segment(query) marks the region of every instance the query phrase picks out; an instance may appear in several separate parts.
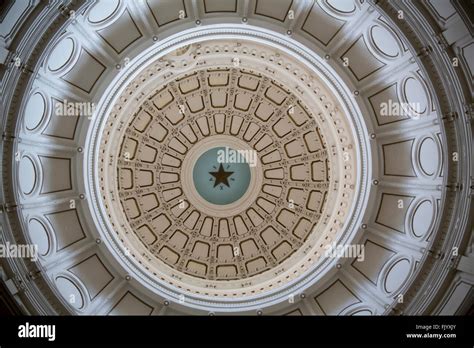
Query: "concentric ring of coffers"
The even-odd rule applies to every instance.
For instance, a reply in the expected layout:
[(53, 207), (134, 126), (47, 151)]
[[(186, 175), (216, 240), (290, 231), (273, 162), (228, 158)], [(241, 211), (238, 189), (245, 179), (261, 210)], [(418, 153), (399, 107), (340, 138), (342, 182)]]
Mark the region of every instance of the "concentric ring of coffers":
[[(118, 153), (117, 189), (128, 222), (145, 247), (156, 257), (171, 267), (190, 275), (211, 280), (235, 280), (255, 276), (279, 265), (304, 244), (324, 212), (330, 184), (330, 165), (324, 138), (320, 129), (316, 127), (308, 108), (274, 81), (253, 72), (224, 66), (194, 71), (151, 93), (147, 100), (147, 108), (140, 106), (134, 114)], [(256, 152), (260, 164), (254, 168), (254, 178), (261, 172), (262, 179), (247, 192), (251, 195), (231, 205), (223, 205), (221, 211), (209, 205), (195, 194), (196, 189), (190, 178), (193, 168), (186, 163), (195, 147), (209, 150), (216, 145), (239, 151), (249, 151), (241, 144), (231, 144), (237, 138)], [(175, 100), (182, 100), (185, 104), (177, 104)], [(175, 108), (184, 105), (182, 112)]]
[[(236, 298), (264, 294), (295, 280), (316, 267), (324, 260), (325, 245), (339, 238), (350, 213), (357, 190), (357, 146), (343, 108), (328, 86), (306, 65), (278, 48), (243, 38), (232, 41), (216, 39), (177, 47), (179, 55), (172, 52), (143, 65), (110, 106), (102, 133), (109, 135), (101, 139), (99, 157), (100, 188), (104, 206), (114, 227), (112, 238), (119, 240), (125, 251), (124, 257), (139, 264), (144, 273), (163, 284), (177, 288), (184, 294)], [(194, 145), (205, 138), (223, 135), (244, 141), (257, 151), (263, 173), (263, 183), (245, 211), (226, 217), (216, 217), (206, 213), (206, 209), (190, 204), (182, 188), (182, 165)]]

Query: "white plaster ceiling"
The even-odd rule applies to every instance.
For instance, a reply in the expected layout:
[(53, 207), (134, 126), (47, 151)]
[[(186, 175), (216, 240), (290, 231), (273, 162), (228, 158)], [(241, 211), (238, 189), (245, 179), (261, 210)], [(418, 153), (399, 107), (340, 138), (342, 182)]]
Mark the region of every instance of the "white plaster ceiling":
[[(51, 39), (37, 63), (21, 103), (16, 134), (22, 140), (14, 146), (13, 182), (24, 239), (38, 244), (41, 256), (37, 266), (68, 312), (79, 314), (161, 314), (222, 312), (344, 315), (389, 313), (403, 294), (411, 288), (429, 255), (446, 207), (447, 164), (452, 154), (446, 151), (447, 138), (435, 88), (409, 41), (391, 18), (366, 1), (247, 0), (125, 1), (93, 1), (82, 6)], [(239, 137), (258, 150), (262, 163), (271, 154), (260, 149), (258, 140), (268, 133), (271, 141), (278, 140), (272, 162), (284, 161), (281, 178), (264, 176), (263, 183), (281, 189), (267, 209), (258, 200), (272, 197), (263, 190), (247, 211), (221, 220), (192, 204), (184, 219), (173, 213), (172, 206), (165, 201), (160, 183), (127, 183), (120, 171), (155, 165), (168, 166), (163, 156), (174, 154), (181, 166), (189, 149), (206, 136), (220, 133), (216, 125), (207, 134), (198, 127), (199, 116), (216, 123), (215, 104), (232, 112), (223, 122), (230, 122), (221, 131), (231, 137)], [(309, 269), (318, 265), (318, 259), (306, 253), (319, 244), (319, 255), (332, 240), (365, 246), (365, 259), (328, 259), (308, 282)], [(127, 228), (137, 234), (144, 225), (156, 240), (163, 225), (154, 226), (138, 219), (154, 204), (145, 198), (145, 192), (155, 195), (158, 208), (151, 219), (164, 213), (171, 232), (153, 249), (139, 243), (148, 237), (130, 237)], [(94, 103), (99, 111), (90, 116), (55, 116), (55, 107), (63, 101)], [(244, 33), (263, 29), (269, 34), (310, 54), (284, 52)], [(234, 38), (217, 38), (199, 43), (178, 43), (181, 35), (207, 30), (210, 36), (219, 30), (219, 25), (233, 32)], [(270, 114), (289, 101), (299, 107), (296, 113), (307, 120), (296, 121), (288, 114), (279, 117), (257, 118), (258, 105), (266, 103)], [(419, 107), (399, 116), (382, 115), (381, 104), (415, 103)], [(324, 179), (309, 175), (313, 152), (325, 150)], [(219, 249), (238, 244), (244, 256), (235, 261), (232, 255), (219, 261)], [(145, 55), (168, 45), (172, 51), (149, 67)], [(232, 132), (234, 122), (261, 127), (252, 138), (243, 131)], [(312, 59), (327, 66), (327, 74), (319, 76), (304, 64)], [(290, 169), (301, 164), (306, 186), (297, 183)], [(212, 87), (212, 79), (239, 80), (231, 93), (229, 85)], [(164, 137), (150, 141), (149, 129), (162, 124)], [(261, 236), (268, 228), (281, 230), (270, 244)], [(185, 103), (191, 112), (177, 120), (173, 120), (180, 103)], [(130, 164), (119, 160), (123, 146), (134, 153)], [(237, 238), (223, 237), (223, 224), (230, 222)], [(181, 156), (171, 143), (174, 138), (185, 144), (186, 151)], [(326, 208), (323, 197), (312, 196), (312, 192), (334, 193)], [(440, 17), (452, 12), (451, 8), (433, 3)], [(155, 251), (156, 264), (146, 266), (146, 251)], [(302, 238), (297, 230), (301, 220), (318, 228), (307, 227)], [(302, 208), (293, 212), (286, 207), (290, 197)], [(158, 97), (172, 96), (160, 110)], [(249, 262), (263, 258), (264, 262), (250, 270)], [(236, 218), (240, 216), (244, 230), (240, 236)], [(241, 95), (242, 107), (237, 97), (229, 104), (231, 94)], [(287, 281), (293, 288), (277, 292)], [(237, 301), (226, 307), (226, 296)], [(228, 267), (220, 277), (218, 266)], [(184, 197), (182, 190), (171, 201)], [(243, 66), (233, 65), (237, 56)], [(461, 162), (470, 154), (459, 154)], [(262, 83), (273, 90), (259, 88)]]

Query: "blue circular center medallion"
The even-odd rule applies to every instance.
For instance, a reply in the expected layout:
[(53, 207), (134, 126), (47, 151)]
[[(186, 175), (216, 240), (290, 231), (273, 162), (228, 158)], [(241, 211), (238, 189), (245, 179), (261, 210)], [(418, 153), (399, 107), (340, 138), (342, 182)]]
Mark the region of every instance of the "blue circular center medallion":
[(249, 186), (251, 178), (251, 173), (248, 159), (243, 152), (239, 152), (229, 147), (217, 147), (209, 150), (202, 154), (195, 163), (193, 170), (193, 180), (195, 188), (202, 198), (213, 204), (220, 205), (224, 205), (232, 203), (241, 198), (246, 192)]

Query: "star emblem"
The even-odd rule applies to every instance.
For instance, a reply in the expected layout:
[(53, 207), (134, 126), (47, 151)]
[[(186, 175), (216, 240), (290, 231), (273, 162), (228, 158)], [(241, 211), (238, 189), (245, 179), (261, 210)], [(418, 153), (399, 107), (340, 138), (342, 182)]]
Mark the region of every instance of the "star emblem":
[(209, 172), (215, 179), (213, 188), (221, 184), (228, 186), (226, 187), (230, 187), (228, 179), (234, 172), (226, 172), (223, 167), (222, 163), (221, 163), (218, 170), (214, 172)]

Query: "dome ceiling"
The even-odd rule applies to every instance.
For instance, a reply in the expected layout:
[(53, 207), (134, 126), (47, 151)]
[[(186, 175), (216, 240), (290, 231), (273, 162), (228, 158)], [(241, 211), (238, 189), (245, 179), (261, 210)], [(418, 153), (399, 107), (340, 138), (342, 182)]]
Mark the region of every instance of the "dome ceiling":
[[(148, 264), (145, 268), (156, 277), (171, 277), (166, 281), (173, 286), (180, 280), (189, 292), (209, 294), (217, 289), (216, 295), (233, 297), (262, 293), (265, 289), (276, 288), (294, 279), (314, 265), (324, 254), (324, 244), (337, 238), (350, 208), (356, 179), (354, 141), (341, 107), (320, 80), (310, 76), (309, 70), (282, 51), (246, 40), (231, 43), (223, 39), (213, 39), (179, 48), (147, 67), (140, 63), (141, 74), (128, 83), (113, 107), (102, 133), (109, 135), (101, 140), (98, 171), (107, 213), (115, 226), (125, 226), (124, 230), (116, 233), (123, 239), (128, 239), (130, 254)], [(221, 169), (216, 161), (201, 165), (199, 161), (211, 150), (246, 151), (250, 165), (248, 182), (241, 181), (243, 174), (232, 159)], [(230, 176), (228, 181), (218, 183), (214, 177), (218, 169)], [(179, 50), (179, 74), (169, 72), (176, 63)], [(217, 196), (234, 199), (229, 203), (220, 203)], [(242, 191), (238, 197), (232, 198), (234, 187)], [(122, 209), (125, 214), (113, 214)], [(143, 254), (143, 245), (149, 253)]]
[[(462, 120), (471, 96), (472, 33), (451, 30), (449, 16), (460, 16), (449, 6), (399, 4), (336, 0), (314, 1), (266, 0), (102, 1), (73, 3), (57, 18), (53, 4), (42, 4), (38, 18), (24, 15), (33, 8), (18, 9), (18, 21), (27, 20), (34, 33), (25, 34), (23, 50), (2, 75), (2, 95), (4, 111), (2, 240), (37, 244), (39, 260), (6, 260), (2, 273), (22, 279), (16, 299), (32, 314), (199, 314), (216, 313), (328, 315), (448, 313), (451, 308), (465, 306), (474, 277), (465, 266), (472, 237), (470, 229), (470, 125)], [(458, 67), (451, 64), (453, 52), (434, 41), (431, 26), (413, 24), (429, 16), (444, 28), (443, 46), (458, 46)], [(218, 156), (245, 152), (245, 162)], [(329, 253), (346, 245), (346, 254)]]

